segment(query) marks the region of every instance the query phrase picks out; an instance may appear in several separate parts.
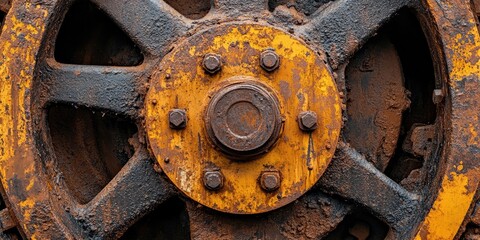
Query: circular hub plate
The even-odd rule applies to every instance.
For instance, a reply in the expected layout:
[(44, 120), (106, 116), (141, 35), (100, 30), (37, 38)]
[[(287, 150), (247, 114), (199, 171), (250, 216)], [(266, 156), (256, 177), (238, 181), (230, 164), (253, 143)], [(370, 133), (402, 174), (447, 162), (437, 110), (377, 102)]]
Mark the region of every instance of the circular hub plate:
[[(334, 153), (341, 127), (341, 105), (337, 89), (331, 74), (319, 56), (302, 42), (287, 33), (271, 27), (253, 24), (229, 24), (210, 29), (195, 35), (180, 44), (165, 58), (151, 80), (151, 86), (146, 99), (146, 126), (150, 145), (160, 166), (173, 183), (188, 196), (204, 205), (224, 212), (244, 214), (259, 213), (275, 209), (293, 201), (314, 185), (326, 169)], [(318, 128), (312, 132), (300, 131), (297, 121), (298, 114), (305, 111), (315, 111), (318, 116)], [(261, 52), (271, 48), (280, 56), (279, 68), (268, 73), (260, 64)], [(186, 129), (170, 129), (168, 115), (171, 109), (185, 109), (187, 114)], [(222, 57), (222, 69), (215, 73), (207, 73), (201, 65), (206, 54), (215, 54)], [(204, 187), (205, 172), (219, 171), (223, 176), (223, 186), (214, 191)], [(261, 185), (261, 175), (266, 172), (280, 176), (279, 188), (272, 191), (265, 191)]]
[(237, 80), (239, 83), (230, 85), (225, 87), (216, 94), (210, 102), (206, 115), (206, 126), (207, 132), (211, 140), (220, 150), (233, 159), (250, 160), (260, 154), (266, 153), (271, 146), (275, 143), (280, 133), (282, 122), (280, 114), (279, 104), (275, 97), (266, 89), (253, 81), (248, 81), (249, 77), (242, 77)]

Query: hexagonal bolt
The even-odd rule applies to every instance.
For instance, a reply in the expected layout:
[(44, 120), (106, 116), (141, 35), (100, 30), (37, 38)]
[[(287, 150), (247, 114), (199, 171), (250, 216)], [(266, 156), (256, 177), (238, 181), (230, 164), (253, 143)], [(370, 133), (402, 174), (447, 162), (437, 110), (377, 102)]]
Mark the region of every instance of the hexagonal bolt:
[(266, 172), (262, 172), (259, 181), (260, 181), (260, 185), (263, 190), (267, 192), (271, 192), (275, 191), (279, 188), (281, 184), (281, 180), (280, 173), (276, 171), (264, 171)]
[(214, 191), (218, 190), (222, 188), (224, 183), (224, 178), (223, 174), (219, 171), (208, 171), (204, 173), (204, 180), (203, 178), (204, 186), (208, 189)]
[(266, 50), (262, 52), (260, 58), (260, 64), (264, 70), (268, 71), (269, 72), (276, 70), (279, 67), (280, 63), (280, 58), (276, 52), (272, 50)]
[(174, 109), (169, 112), (169, 124), (170, 128), (175, 129), (183, 129), (186, 127), (187, 121), (186, 111), (182, 109)]
[(221, 70), (222, 64), (221, 56), (216, 54), (211, 53), (204, 55), (203, 63), (203, 67), (208, 73), (213, 74)]
[(315, 130), (318, 126), (317, 121), (318, 123), (318, 118), (316, 113), (312, 111), (307, 111), (299, 114), (298, 119), (299, 128), (304, 131), (311, 131)]
[(433, 94), (432, 101), (433, 99), (434, 104), (438, 104), (442, 102), (444, 98), (444, 94), (442, 89), (434, 89)]

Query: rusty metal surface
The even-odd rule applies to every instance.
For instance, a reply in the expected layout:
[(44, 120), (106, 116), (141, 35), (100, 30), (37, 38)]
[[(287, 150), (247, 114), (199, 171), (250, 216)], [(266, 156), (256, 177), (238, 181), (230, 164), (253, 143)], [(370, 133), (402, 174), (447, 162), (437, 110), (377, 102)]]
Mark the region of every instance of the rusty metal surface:
[(4, 232), (5, 231), (13, 228), (17, 226), (17, 225), (16, 221), (12, 217), (10, 212), (7, 208), (0, 211), (0, 231)]
[[(346, 142), (336, 143), (341, 126), (340, 101), (330, 68), (335, 69), (350, 58), (399, 9), (416, 1), (361, 1), (339, 0), (330, 3), (309, 16), (300, 16), (292, 9), (285, 11), (286, 17), (268, 12), (268, 1), (240, 1), (216, 0), (204, 20), (192, 21), (180, 15), (162, 1), (93, 1), (102, 9), (132, 38), (145, 54), (145, 63), (136, 67), (90, 66), (59, 64), (53, 57), (54, 41), (63, 15), (72, 1), (14, 1), (0, 39), (0, 98), (0, 177), (13, 213), (27, 239), (116, 239), (137, 221), (180, 192), (209, 207), (235, 213), (265, 213), (258, 215), (223, 214), (186, 199), (191, 235), (195, 239), (274, 238), (297, 239), (316, 239), (326, 237), (356, 205), (367, 210), (390, 227), (388, 239), (453, 239), (461, 227), (478, 186), (479, 132), (480, 122), (477, 109), (479, 98), (479, 34), (469, 1), (460, 0), (440, 1), (427, 0), (413, 4), (425, 25), (440, 84), (436, 86), (444, 96), (436, 102), (440, 113), (435, 125), (413, 128), (409, 137), (413, 144), (404, 147), (414, 155), (431, 156), (436, 167), (422, 169), (429, 178), (420, 190), (412, 190), (390, 179), (381, 171), (395, 144), (391, 142), (378, 168)], [(80, 205), (68, 191), (58, 170), (45, 117), (45, 108), (56, 103), (67, 103), (126, 116), (137, 124), (140, 133), (129, 140), (135, 154), (97, 196), (87, 203)], [(253, 82), (268, 85), (268, 90), (253, 90), (261, 95), (264, 91), (276, 96), (284, 127), (276, 143), (267, 148), (270, 152), (252, 161), (232, 161), (212, 145), (206, 132), (204, 117), (211, 99), (237, 75), (246, 76)], [(399, 90), (391, 125), (381, 125), (393, 136), (398, 131), (399, 113), (409, 104)], [(221, 68), (206, 74), (202, 64), (206, 53), (221, 54)], [(304, 25), (278, 29), (268, 25), (295, 18), (308, 21)], [(263, 60), (261, 53), (273, 46), (281, 61)], [(231, 126), (246, 133), (252, 132), (256, 125), (244, 121)], [(300, 113), (313, 110), (317, 116), (317, 130), (313, 118), (304, 120)], [(240, 109), (233, 116), (256, 117), (247, 109)], [(265, 123), (277, 123), (278, 115), (270, 114)], [(183, 109), (186, 113), (169, 117), (172, 109)], [(223, 194), (230, 192), (248, 195), (247, 199)], [(433, 147), (428, 139), (433, 136), (442, 142)], [(270, 100), (256, 107), (269, 108), (275, 100)], [(188, 158), (190, 166), (172, 165)], [(326, 170), (325, 175), (312, 190), (308, 191)], [(151, 92), (144, 103), (149, 81)], [(364, 233), (351, 230), (351, 235), (360, 236)], [(302, 36), (310, 46), (291, 34)], [(286, 170), (292, 166), (300, 166), (294, 171)], [(394, 86), (401, 86), (398, 75)], [(265, 131), (268, 139), (276, 135)], [(229, 166), (241, 166), (230, 172)], [(187, 192), (193, 184), (196, 192)], [(15, 224), (5, 221), (8, 228)], [(196, 169), (193, 174), (184, 169)], [(183, 128), (172, 129), (170, 124)], [(253, 146), (266, 144), (260, 141)]]
[[(339, 96), (331, 74), (322, 61), (320, 57), (299, 40), (285, 32), (265, 25), (246, 23), (231, 23), (207, 29), (189, 38), (166, 56), (151, 81), (151, 86), (146, 98), (146, 128), (150, 145), (160, 166), (173, 183), (186, 195), (206, 206), (229, 213), (246, 214), (266, 212), (283, 206), (293, 201), (314, 185), (329, 163), (338, 138), (341, 125), (341, 109)], [(186, 109), (189, 122), (183, 131), (169, 130), (165, 117), (172, 108)], [(280, 186), (276, 191), (264, 192), (259, 181), (261, 173), (269, 170), (279, 171), (281, 178)], [(213, 192), (205, 188), (201, 180), (207, 171), (221, 171), (224, 177), (224, 187)], [(318, 116), (317, 129), (312, 132), (300, 130), (296, 117), (304, 111), (316, 111)], [(280, 58), (278, 69), (267, 72), (260, 62), (265, 49), (274, 49)], [(214, 75), (203, 70), (205, 56), (212, 53), (222, 56), (222, 69)], [(163, 160), (169, 158), (168, 164)]]
[[(470, 2), (453, 0), (449, 5), (441, 4), (435, 1), (426, 1), (426, 6), (431, 9), (434, 20), (438, 26), (443, 44), (443, 50), (446, 55), (449, 80), (447, 84), (450, 96), (448, 107), (452, 114), (445, 119), (446, 124), (452, 124), (452, 128), (446, 132), (446, 141), (448, 148), (444, 157), (448, 163), (445, 175), (441, 180), (441, 186), (437, 196), (425, 220), (420, 227), (416, 239), (426, 239), (437, 238), (452, 239), (457, 233), (449, 229), (459, 229), (465, 217), (478, 185), (479, 179), (478, 173), (479, 146), (480, 139), (478, 134), (480, 125), (480, 120), (477, 107), (479, 103), (479, 53), (478, 48), (480, 41), (480, 37), (476, 23), (475, 15), (471, 12)], [(462, 19), (459, 21), (451, 21), (455, 18)]]
[(381, 173), (378, 169), (366, 160), (366, 158), (344, 143), (339, 143), (335, 158), (319, 182), (319, 187), (326, 190), (344, 197), (349, 198), (360, 204), (367, 206), (373, 211), (394, 230), (393, 237), (401, 239), (406, 239), (410, 237), (408, 233), (412, 231), (413, 226), (409, 224), (418, 216), (416, 215), (421, 209), (420, 205), (421, 197), (415, 193), (411, 193), (395, 182)]
[[(313, 14), (315, 17), (307, 24), (301, 27), (301, 34), (308, 40), (321, 47), (328, 55), (333, 68), (335, 68), (348, 59), (371, 37), (375, 34), (376, 31), (400, 9), (408, 5), (413, 0), (369, 0), (363, 1), (350, 0), (346, 1), (337, 1), (327, 6), (327, 8), (317, 14)], [(358, 14), (352, 14), (354, 12)]]
[[(21, 227), (29, 239), (68, 239), (99, 238), (103, 237), (110, 238), (120, 235), (137, 220), (155, 207), (168, 197), (169, 186), (164, 186), (145, 154), (138, 150), (135, 159), (128, 164), (96, 199), (87, 205), (79, 205), (65, 190), (63, 185), (58, 182), (59, 176), (52, 172), (46, 172), (42, 170), (49, 161), (36, 164), (38, 153), (34, 148), (34, 141), (47, 141), (48, 136), (40, 130), (29, 129), (34, 121), (44, 121), (38, 118), (34, 120), (29, 115), (21, 117), (10, 115), (12, 118), (5, 117), (4, 121), (10, 124), (1, 126), (13, 129), (24, 129), (19, 131), (2, 130), (1, 136), (10, 147), (23, 150), (2, 152), (2, 169), (3, 185), (12, 205), (12, 210), (18, 218)], [(44, 106), (30, 107), (30, 98), (26, 99), (25, 94), (29, 94), (33, 77), (34, 63), (40, 44), (40, 38), (46, 33), (45, 25), (48, 17), (55, 22), (55, 18), (51, 13), (59, 13), (60, 5), (55, 1), (34, 4), (17, 0), (2, 36), (2, 60), (1, 71), (3, 75), (2, 80), (7, 82), (2, 90), (2, 96), (15, 97), (16, 100), (2, 101), (2, 103), (10, 106), (8, 112), (12, 111), (23, 114), (27, 112), (43, 111)], [(77, 95), (62, 95), (72, 99), (96, 99), (93, 92), (87, 93), (80, 87)], [(93, 81), (98, 81), (101, 74), (109, 72), (99, 67), (90, 76), (82, 79)], [(86, 68), (78, 68), (70, 72), (70, 77), (64, 77), (65, 81), (79, 79), (77, 72)], [(110, 89), (114, 91), (111, 96), (116, 95), (115, 91), (123, 88), (110, 86), (91, 88), (94, 92), (100, 89)], [(114, 68), (112, 75), (112, 82), (120, 83), (117, 72)], [(52, 156), (41, 150), (41, 158), (48, 159)], [(8, 63), (22, 59), (22, 64), (16, 65)], [(55, 201), (51, 202), (50, 193), (56, 192)], [(19, 49), (12, 55), (5, 49)], [(110, 99), (105, 101), (114, 104), (119, 101)], [(59, 74), (53, 70), (45, 72)], [(13, 161), (17, 156), (20, 161)], [(21, 39), (14, 43), (13, 39)], [(20, 49), (26, 51), (20, 54)], [(13, 74), (17, 71), (23, 74)], [(23, 194), (17, 195), (21, 190)], [(74, 68), (79, 66), (69, 66)], [(90, 84), (76, 86), (85, 86)]]
[(4, 0), (0, 1), (0, 11), (5, 12), (3, 13), (7, 13), (11, 6), (11, 0)]
[(372, 162), (378, 168), (383, 171), (387, 168), (390, 160), (395, 152), (402, 122), (402, 113), (408, 108), (410, 104), (404, 84), (404, 79), (400, 59), (392, 43), (385, 37), (378, 38), (370, 42), (352, 59), (347, 68), (345, 73), (346, 77), (347, 115), (348, 120), (345, 125), (344, 132), (346, 140), (360, 152), (367, 155), (368, 160)]
[(323, 239), (343, 220), (345, 215), (351, 210), (351, 206), (345, 205), (340, 199), (333, 199), (319, 191), (314, 191), (313, 194), (302, 196), (299, 200), (276, 211), (267, 214), (253, 215), (235, 215), (219, 213), (195, 203), (189, 203), (187, 207), (188, 208), (191, 233), (191, 239), (220, 239), (224, 240), (233, 239), (262, 239), (266, 238), (273, 239)]
[(208, 106), (205, 118), (206, 129), (209, 136), (213, 143), (226, 154), (235, 159), (251, 160), (258, 155), (268, 152), (269, 150), (277, 140), (282, 129), (282, 119), (280, 112), (278, 100), (268, 90), (254, 82), (249, 82), (248, 79), (243, 81), (239, 80), (241, 83), (231, 85), (223, 88), (213, 96)]
[(101, 9), (110, 15), (131, 38), (144, 50), (146, 54), (156, 56), (162, 56), (169, 51), (169, 46), (172, 42), (172, 40), (184, 35), (188, 29), (191, 21), (179, 14), (171, 7), (163, 1), (138, 0), (134, 1), (125, 0), (119, 1), (113, 1), (93, 0), (92, 2), (96, 4)]

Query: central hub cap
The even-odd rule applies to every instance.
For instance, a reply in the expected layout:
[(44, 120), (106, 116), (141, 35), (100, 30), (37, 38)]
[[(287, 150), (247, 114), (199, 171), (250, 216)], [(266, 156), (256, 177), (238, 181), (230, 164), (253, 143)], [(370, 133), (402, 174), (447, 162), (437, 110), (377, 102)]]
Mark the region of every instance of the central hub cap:
[(274, 144), (280, 133), (282, 123), (278, 101), (272, 93), (263, 86), (254, 82), (232, 84), (225, 87), (214, 95), (208, 107), (206, 115), (206, 126), (207, 132), (211, 140), (220, 150), (231, 158), (243, 160), (248, 160), (264, 153)]
[(341, 103), (335, 82), (322, 57), (303, 42), (286, 32), (265, 25), (232, 23), (219, 25), (197, 33), (177, 45), (162, 61), (150, 79), (150, 87), (145, 100), (145, 120), (149, 146), (163, 172), (186, 196), (210, 208), (229, 213), (240, 214), (252, 214), (270, 211), (292, 202), (311, 188), (323, 174), (333, 156), (340, 132), (342, 121)]

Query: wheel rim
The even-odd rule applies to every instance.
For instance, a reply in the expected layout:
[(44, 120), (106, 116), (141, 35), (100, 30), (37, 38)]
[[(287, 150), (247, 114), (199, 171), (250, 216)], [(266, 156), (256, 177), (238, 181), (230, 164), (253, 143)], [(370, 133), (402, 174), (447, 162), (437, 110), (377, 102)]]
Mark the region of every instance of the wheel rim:
[[(173, 39), (184, 34), (197, 23), (172, 14), (173, 10), (164, 3), (127, 3), (123, 7), (113, 2), (99, 1), (98, 5), (113, 17), (146, 52), (146, 63), (138, 67), (107, 69), (95, 66), (85, 67), (61, 65), (48, 58), (48, 52), (39, 51), (52, 32), (45, 28), (59, 19), (54, 9), (62, 9), (63, 3), (56, 3), (35, 5), (18, 1), (14, 3), (1, 38), (3, 64), (0, 68), (2, 79), (2, 124), (0, 132), (4, 150), (0, 166), (2, 179), (9, 201), (25, 232), (30, 238), (61, 237), (72, 238), (82, 236), (114, 238), (119, 236), (136, 220), (171, 196), (176, 194), (167, 182), (157, 176), (149, 162), (144, 160), (149, 158), (147, 147), (141, 143), (135, 143), (136, 153), (109, 185), (89, 203), (82, 205), (73, 205), (70, 212), (65, 211), (61, 201), (54, 200), (58, 197), (69, 198), (43, 175), (44, 163), (38, 162), (38, 140), (44, 138), (34, 126), (41, 119), (36, 115), (43, 107), (30, 102), (35, 99), (30, 90), (36, 87), (34, 77), (36, 68), (42, 67), (38, 59), (46, 57), (46, 65), (54, 75), (48, 80), (61, 85), (54, 85), (48, 93), (54, 101), (74, 102), (84, 105), (108, 109), (139, 119), (137, 109), (142, 103), (136, 100), (144, 89), (140, 83), (146, 69), (151, 69), (157, 60), (165, 55)], [(460, 1), (456, 4), (442, 4), (429, 0), (424, 5), (430, 10), (438, 30), (443, 47), (438, 51), (444, 54), (448, 79), (447, 110), (451, 111), (451, 116), (445, 116), (445, 123), (454, 127), (444, 133), (448, 143), (444, 148), (443, 158), (447, 162), (438, 197), (434, 198), (423, 197), (409, 192), (374, 168), (355, 150), (344, 143), (338, 144), (336, 162), (320, 182), (321, 187), (366, 206), (392, 228), (391, 236), (399, 238), (411, 238), (421, 220), (414, 213), (425, 206), (434, 205), (420, 226), (417, 238), (454, 238), (468, 210), (478, 184), (475, 159), (478, 159), (478, 118), (469, 106), (476, 106), (478, 101), (478, 72), (475, 47), (479, 42), (474, 17), (465, 3)], [(329, 55), (330, 65), (335, 69), (353, 54), (380, 25), (399, 9), (408, 5), (409, 1), (367, 1), (361, 4), (354, 1), (343, 1), (331, 8), (345, 14), (342, 8), (374, 9), (383, 11), (358, 28), (343, 24), (338, 29), (346, 31), (325, 31), (335, 35), (312, 38), (313, 32), (319, 32), (332, 21), (351, 20), (341, 14), (323, 15), (300, 27), (296, 28), (295, 32), (326, 51)], [(214, 19), (219, 12), (226, 13), (228, 17), (235, 17), (241, 12), (256, 16), (258, 9), (266, 10), (267, 2), (252, 1), (247, 4), (218, 0), (207, 19)], [(87, 81), (99, 75), (112, 86), (122, 80), (135, 79), (126, 84), (114, 87), (125, 91), (103, 94), (91, 89), (72, 90), (78, 88), (60, 77), (72, 78), (77, 71), (86, 71), (81, 79), (83, 86), (96, 83)], [(129, 21), (138, 15), (124, 15), (125, 8), (134, 11), (164, 11), (159, 20), (170, 24), (158, 26), (144, 19), (140, 21)], [(369, 180), (370, 184), (379, 187), (371, 192), (354, 193), (354, 186), (343, 174)], [(98, 102), (93, 102), (87, 97), (83, 96), (86, 92), (100, 97)], [(352, 45), (344, 32), (351, 32), (358, 45)], [(146, 193), (147, 197), (141, 201), (134, 196)], [(57, 196), (49, 194), (45, 189), (61, 192)], [(116, 186), (127, 186), (124, 192), (118, 192)], [(140, 93), (133, 96), (126, 95), (133, 89)], [(42, 158), (49, 155), (44, 149), (39, 151)], [(434, 183), (430, 194), (437, 195)], [(169, 34), (154, 34), (157, 29)], [(452, 201), (452, 196), (462, 196)], [(141, 28), (148, 33), (139, 33)], [(464, 19), (458, 23), (454, 19)], [(98, 89), (108, 89), (97, 85)], [(122, 195), (130, 197), (127, 201)], [(129, 182), (139, 183), (133, 186)]]

